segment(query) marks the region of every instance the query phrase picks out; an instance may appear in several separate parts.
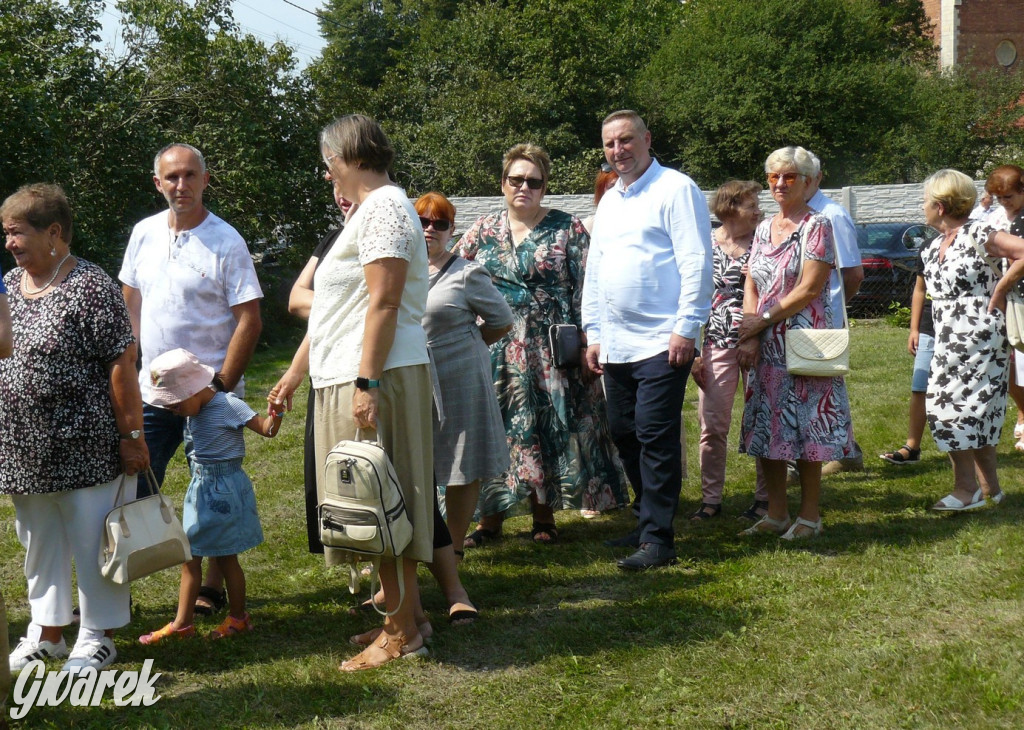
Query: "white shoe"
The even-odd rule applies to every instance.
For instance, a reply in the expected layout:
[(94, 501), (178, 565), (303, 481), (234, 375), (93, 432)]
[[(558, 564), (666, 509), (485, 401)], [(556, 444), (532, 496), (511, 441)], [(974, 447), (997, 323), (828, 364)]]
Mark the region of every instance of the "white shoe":
[(15, 673), (19, 672), (32, 661), (62, 658), (68, 655), (68, 650), (63, 636), (58, 644), (42, 640), (35, 642), (23, 636), (9, 656), (10, 672)]
[(1015, 438), (1019, 440), (1024, 438), (1024, 423), (1017, 423), (1014, 428), (1013, 434)]
[(110, 637), (104, 636), (99, 639), (79, 639), (71, 652), (67, 662), (63, 666), (62, 671), (66, 671), (73, 675), (79, 673), (88, 668), (99, 670), (108, 666), (116, 659), (117, 653), (113, 641)]

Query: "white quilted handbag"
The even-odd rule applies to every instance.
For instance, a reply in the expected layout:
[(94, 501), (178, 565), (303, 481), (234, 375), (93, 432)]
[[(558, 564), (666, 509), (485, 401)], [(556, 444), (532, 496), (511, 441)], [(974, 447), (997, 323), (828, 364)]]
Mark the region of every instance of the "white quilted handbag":
[[(849, 332), (845, 301), (845, 293), (842, 289), (842, 277), (840, 272), (841, 300), (843, 304), (843, 319), (844, 327), (840, 329), (817, 329), (809, 328), (795, 329), (791, 327), (792, 319), (788, 320), (785, 335), (785, 351), (787, 371), (794, 375), (818, 377), (828, 377), (845, 376), (850, 372), (849, 349)], [(802, 273), (803, 254), (806, 247), (806, 231), (801, 238), (800, 265)]]

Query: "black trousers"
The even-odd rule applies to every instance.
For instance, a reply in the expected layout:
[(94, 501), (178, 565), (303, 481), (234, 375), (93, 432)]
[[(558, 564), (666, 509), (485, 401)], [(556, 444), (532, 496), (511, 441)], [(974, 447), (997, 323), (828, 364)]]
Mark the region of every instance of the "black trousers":
[(669, 365), (667, 351), (641, 361), (629, 363), (605, 363), (603, 367), (610, 430), (629, 480), (639, 503), (640, 542), (672, 546), (674, 541), (673, 520), (677, 511), (682, 479), (680, 442), (680, 414), (691, 363), (677, 369)]

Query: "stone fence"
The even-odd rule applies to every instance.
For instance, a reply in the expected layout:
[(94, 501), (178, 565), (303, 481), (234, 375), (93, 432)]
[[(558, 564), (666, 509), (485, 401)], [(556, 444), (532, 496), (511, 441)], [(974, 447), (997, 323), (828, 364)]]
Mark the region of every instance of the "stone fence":
[[(915, 184), (855, 186), (822, 190), (825, 194), (845, 207), (857, 223), (890, 222), (924, 222), (922, 208), (922, 183)], [(457, 235), (466, 229), (479, 217), (504, 207), (504, 200), (501, 196), (489, 197), (454, 197), (450, 199), (457, 209)], [(594, 207), (591, 195), (549, 195), (543, 200), (546, 206), (571, 213), (582, 219), (593, 214)], [(761, 206), (766, 215), (773, 215), (779, 209), (767, 191), (761, 193)], [(983, 182), (978, 182), (979, 196), (983, 188)], [(704, 191), (709, 199), (714, 191)]]

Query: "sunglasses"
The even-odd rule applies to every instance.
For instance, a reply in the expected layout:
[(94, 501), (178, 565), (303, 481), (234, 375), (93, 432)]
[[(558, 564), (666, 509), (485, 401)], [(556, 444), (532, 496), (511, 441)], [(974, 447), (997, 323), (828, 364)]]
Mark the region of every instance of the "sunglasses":
[(800, 175), (794, 172), (778, 173), (770, 172), (772, 173), (767, 173), (767, 180), (770, 185), (774, 185), (781, 179), (786, 185), (792, 185)]
[(505, 180), (508, 184), (517, 189), (522, 187), (523, 183), (525, 182), (530, 190), (540, 190), (544, 185), (544, 180), (540, 178), (532, 178), (520, 176), (506, 176)]
[(425, 230), (432, 225), (435, 231), (443, 232), (448, 230), (451, 225), (451, 221), (444, 219), (432, 219), (420, 216), (419, 220), (423, 229)]

